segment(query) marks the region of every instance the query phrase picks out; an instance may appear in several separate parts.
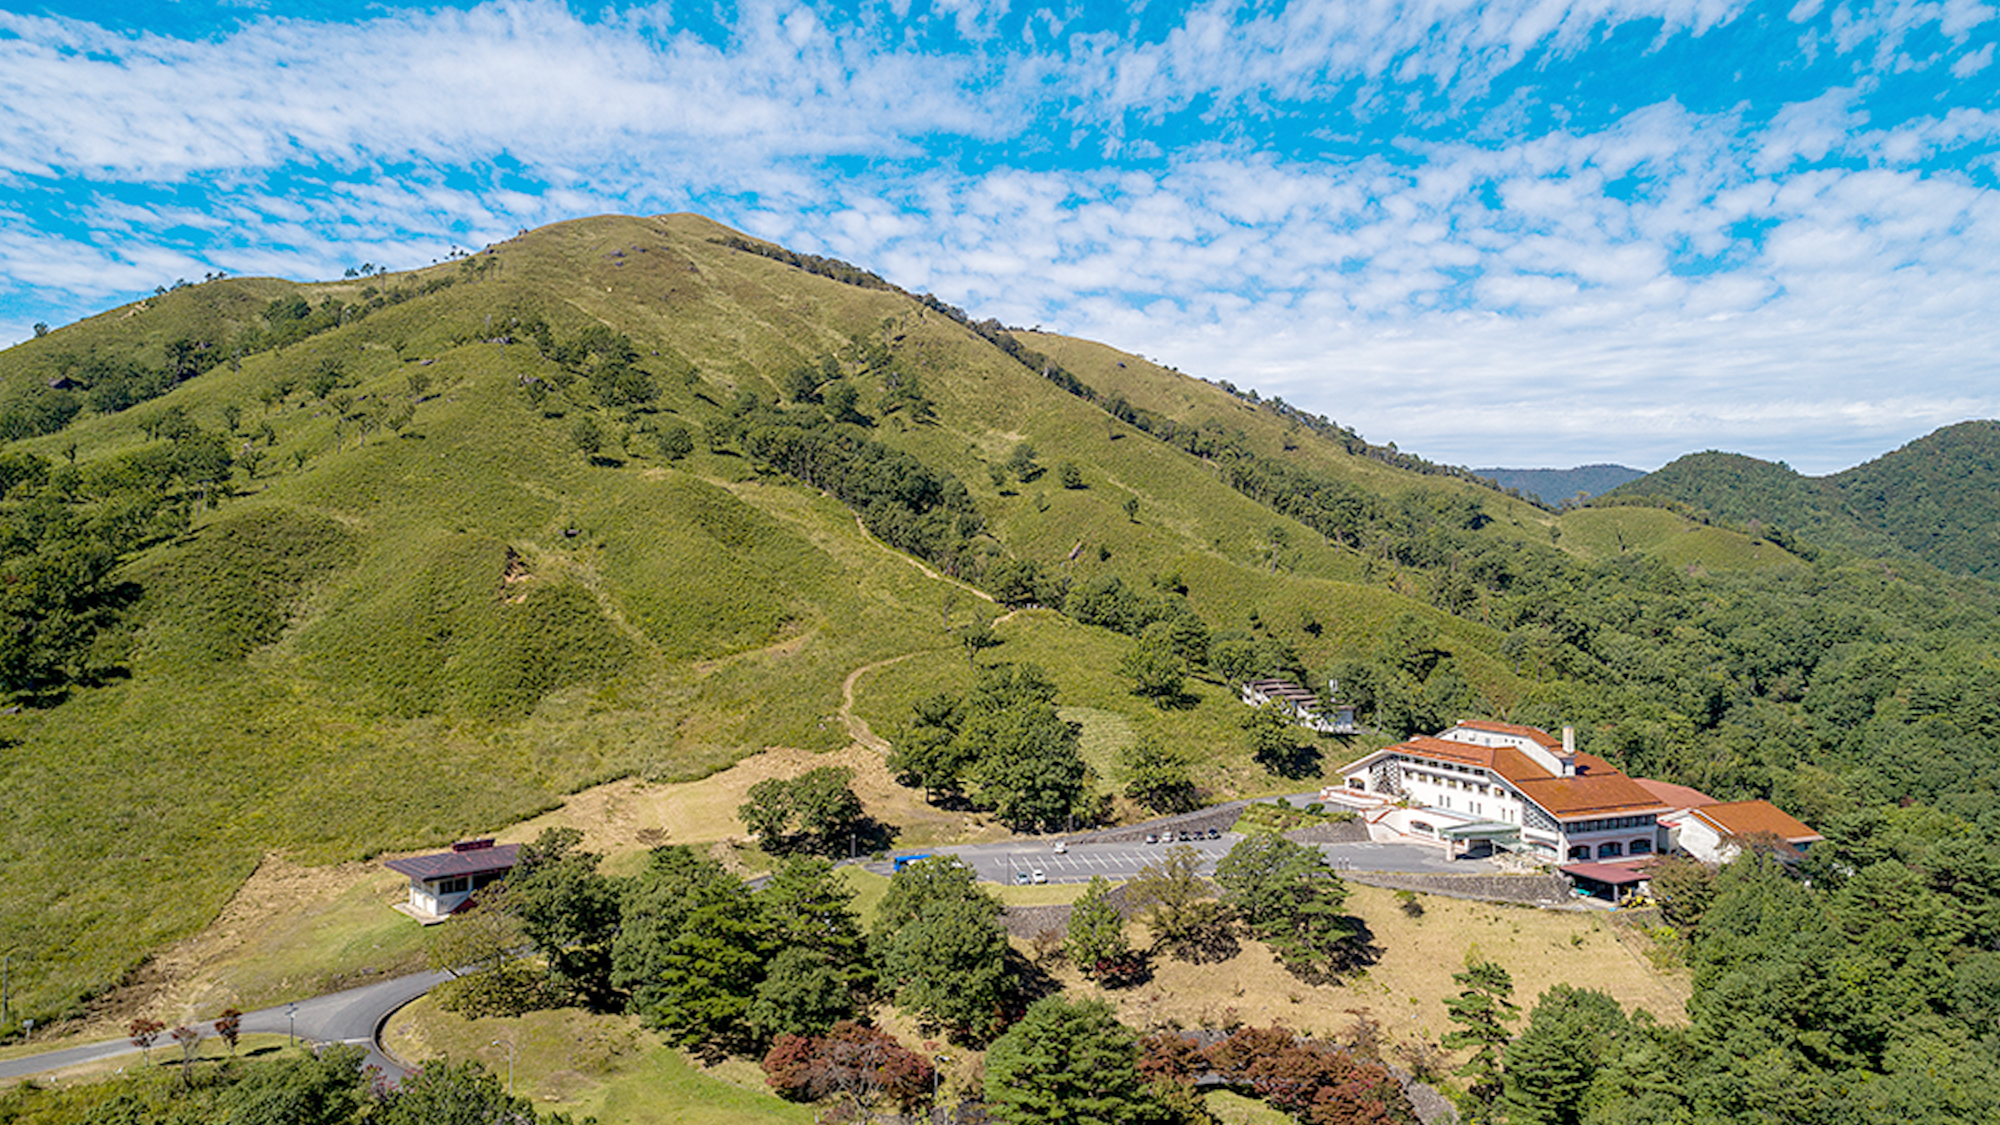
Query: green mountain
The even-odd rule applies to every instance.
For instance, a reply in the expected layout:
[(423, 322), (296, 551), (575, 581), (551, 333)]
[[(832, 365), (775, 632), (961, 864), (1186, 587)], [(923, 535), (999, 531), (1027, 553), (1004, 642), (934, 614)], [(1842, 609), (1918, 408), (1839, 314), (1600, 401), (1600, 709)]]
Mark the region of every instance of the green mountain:
[(1549, 504), (1561, 504), (1568, 501), (1601, 495), (1621, 485), (1646, 475), (1643, 471), (1616, 464), (1592, 464), (1569, 469), (1528, 469), (1486, 468), (1473, 470), (1476, 474)]
[[(1247, 745), (1232, 678), (1273, 673), (1340, 685), (1384, 738), (1478, 713), (1579, 730), (1584, 748), (1635, 770), (1731, 796), (1774, 796), (1812, 821), (1906, 799), (1974, 820), (2000, 767), (2000, 722), (1990, 712), (1996, 595), (1989, 583), (1798, 557), (1776, 542), (1659, 507), (1584, 508), (1559, 514), (1250, 390), (1200, 381), (1093, 342), (1003, 328), (840, 262), (794, 253), (687, 215), (564, 222), (425, 270), (315, 284), (234, 278), (174, 289), (0, 352), (0, 685), (19, 706), (0, 721), (0, 948), (11, 949), (12, 1012), (52, 1019), (111, 986), (165, 943), (205, 926), (266, 852), (315, 863), (432, 845), (515, 821), (602, 779), (696, 777), (770, 746), (842, 747), (847, 707), (900, 746), (918, 701), (971, 686), (973, 661), (1039, 663), (1078, 723), (1093, 816), (1125, 783), (1119, 749), (1141, 739), (1183, 756), (1207, 797), (1294, 790), (1359, 747), (1332, 740), (1268, 769)], [(1127, 658), (1160, 658), (1161, 631), (1193, 673), (1179, 693), (1136, 694)]]
[(1690, 455), (1613, 491), (1609, 499), (1663, 498), (1754, 530), (1774, 528), (1809, 543), (1871, 557), (1916, 557), (1949, 572), (2000, 576), (2000, 421), (1981, 420), (1948, 426), (1872, 461), (1826, 477), (1806, 477), (1785, 466), (1739, 455), (1710, 452)]

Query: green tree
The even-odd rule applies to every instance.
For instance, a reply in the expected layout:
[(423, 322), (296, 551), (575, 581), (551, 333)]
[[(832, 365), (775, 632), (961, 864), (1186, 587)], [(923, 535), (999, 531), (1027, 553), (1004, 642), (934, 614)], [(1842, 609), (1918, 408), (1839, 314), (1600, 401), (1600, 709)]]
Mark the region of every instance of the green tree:
[(1224, 959), (1235, 952), (1227, 910), (1217, 901), (1211, 888), (1199, 875), (1200, 853), (1185, 844), (1169, 848), (1162, 859), (1143, 867), (1127, 889), (1128, 901), (1145, 906), (1147, 924), (1157, 944), (1184, 960), (1200, 962)]
[(992, 1026), (1007, 988), (1005, 935), (999, 924), (1000, 905), (976, 885), (972, 871), (947, 856), (910, 863), (894, 877), (878, 912), (873, 942), (884, 983), (900, 1008), (964, 1035), (979, 1036)]
[(754, 1044), (756, 1037), (747, 1015), (773, 946), (773, 929), (748, 889), (716, 861), (682, 846), (656, 848), (625, 894), (619, 930), (613, 944), (613, 984), (630, 992), (630, 1008), (677, 1044), (709, 1051)]
[(855, 894), (826, 858), (799, 855), (784, 860), (756, 896), (773, 927), (773, 940), (786, 948), (809, 948), (822, 956), (849, 992), (863, 1001), (872, 993), (874, 978), (866, 939), (853, 906)]
[(597, 869), (602, 856), (581, 850), (582, 832), (572, 827), (550, 827), (521, 849), (504, 895), (507, 909), (520, 921), (521, 930), (547, 962), (551, 984), (590, 1005), (608, 1004), (612, 990), (612, 945), (621, 921), (620, 887)]
[(1084, 477), (1079, 467), (1074, 463), (1066, 460), (1060, 463), (1058, 469), (1058, 480), (1063, 488), (1073, 490), (1081, 489), (1085, 487)]
[(756, 986), (745, 1019), (760, 1038), (767, 1040), (782, 1034), (823, 1035), (838, 1021), (854, 1018), (858, 1013), (857, 995), (846, 977), (824, 951), (811, 946), (782, 946)]
[(1157, 706), (1166, 707), (1177, 704), (1185, 695), (1186, 667), (1171, 638), (1171, 627), (1163, 621), (1148, 626), (1122, 660), (1120, 667), (1121, 674), (1133, 681), (1135, 694), (1151, 699)]
[(587, 414), (578, 418), (571, 428), (571, 439), (576, 448), (590, 458), (595, 458), (604, 447), (605, 439), (602, 428), (593, 416)]
[(1473, 1055), (1455, 1073), (1471, 1079), (1464, 1104), (1468, 1118), (1475, 1122), (1493, 1121), (1495, 1106), (1503, 1090), (1502, 1053), (1510, 1038), (1506, 1025), (1515, 1018), (1516, 1005), (1511, 1001), (1512, 977), (1502, 966), (1481, 960), (1454, 974), (1452, 979), (1462, 987), (1458, 995), (1446, 1000), (1449, 1019), (1459, 1027), (1443, 1037), (1442, 1045), (1447, 1049), (1473, 1048)]
[(1530, 1012), (1527, 1025), (1505, 1048), (1502, 1108), (1510, 1125), (1583, 1125), (1587, 1097), (1599, 1071), (1617, 1060), (1633, 1031), (1619, 1003), (1602, 992), (1557, 985), (1544, 992)]
[(792, 779), (767, 779), (752, 786), (748, 792), (749, 801), (738, 808), (738, 818), (772, 850), (783, 850), (796, 844), (823, 852), (839, 849), (864, 817), (864, 809), (851, 788), (852, 771), (844, 767), (818, 767)]
[(1032, 444), (1024, 441), (1017, 444), (1011, 452), (1005, 466), (1008, 471), (1017, 479), (1025, 483), (1031, 482), (1042, 474), (1042, 469), (1037, 463), (1037, 452)]
[(1342, 912), (1348, 890), (1319, 850), (1265, 831), (1242, 839), (1217, 865), (1216, 881), (1223, 889), (1222, 900), (1259, 939), (1268, 943), (1292, 972), (1311, 979), (1326, 978), (1360, 958), (1357, 920)]
[(942, 692), (917, 700), (912, 706), (913, 720), (895, 740), (887, 760), (888, 767), (895, 772), (901, 784), (923, 788), (928, 799), (937, 793), (958, 791), (976, 757), (974, 748), (957, 737), (964, 721), (959, 699)]
[(676, 422), (662, 427), (655, 433), (655, 444), (660, 455), (670, 461), (679, 461), (693, 452), (694, 448), (693, 435), (686, 425)]
[(1200, 797), (1192, 780), (1190, 764), (1186, 756), (1169, 750), (1150, 738), (1139, 737), (1120, 751), (1119, 766), (1126, 780), (1124, 792), (1127, 797), (1153, 812), (1167, 814), (1190, 811), (1200, 806)]
[(1095, 999), (1072, 1002), (1060, 996), (1050, 996), (1031, 1004), (1023, 1018), (992, 1044), (986, 1056), (985, 1097), (996, 1118), (1008, 1125), (1049, 1125), (1088, 1122), (1098, 1125), (1136, 1125), (1158, 1119), (1159, 1108), (1139, 1078), (1137, 1033), (1120, 1023), (1108, 1003)]
[(370, 1114), (369, 1121), (390, 1125), (495, 1125), (502, 1122), (534, 1123), (537, 1118), (529, 1101), (508, 1094), (498, 1078), (475, 1062), (452, 1063), (448, 1060), (437, 1060), (425, 1063), (399, 1083), (394, 1092)]
[(977, 667), (976, 658), (978, 652), (998, 646), (1002, 643), (995, 633), (989, 622), (982, 618), (977, 619), (958, 629), (956, 634), (966, 653), (969, 667)]
[(1131, 948), (1125, 932), (1125, 920), (1110, 900), (1111, 884), (1101, 876), (1093, 876), (1084, 893), (1072, 907), (1067, 930), (1067, 953), (1072, 963), (1087, 976), (1097, 979), (1110, 972), (1130, 954)]

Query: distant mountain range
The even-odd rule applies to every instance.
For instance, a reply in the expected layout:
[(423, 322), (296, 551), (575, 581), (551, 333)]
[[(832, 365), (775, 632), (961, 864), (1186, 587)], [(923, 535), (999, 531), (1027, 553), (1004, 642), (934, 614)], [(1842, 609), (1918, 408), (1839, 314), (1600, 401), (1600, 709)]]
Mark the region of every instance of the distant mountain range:
[(1608, 499), (1662, 498), (1687, 505), (1718, 519), (1780, 531), (1809, 544), (1874, 557), (1916, 556), (1946, 571), (2000, 577), (2000, 421), (1978, 420), (1951, 425), (1865, 464), (1825, 477), (1805, 477), (1783, 464), (1715, 451), (1692, 454), (1615, 489)]
[(1477, 474), (1549, 504), (1559, 504), (1574, 499), (1581, 493), (1587, 498), (1601, 495), (1645, 475), (1644, 471), (1616, 464), (1592, 464), (1569, 469), (1525, 469), (1485, 468), (1472, 470)]

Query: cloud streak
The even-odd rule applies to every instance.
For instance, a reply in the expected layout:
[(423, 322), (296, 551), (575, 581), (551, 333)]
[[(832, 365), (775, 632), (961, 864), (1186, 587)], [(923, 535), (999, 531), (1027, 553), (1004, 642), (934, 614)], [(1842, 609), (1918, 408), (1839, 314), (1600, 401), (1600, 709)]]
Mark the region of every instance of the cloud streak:
[(580, 213), (694, 208), (805, 250), (841, 255), (985, 314), (1135, 345), (1189, 372), (1260, 388), (1436, 458), (1481, 463), (1659, 462), (1716, 443), (1826, 471), (1968, 415), (2000, 415), (2000, 341), (1988, 312), (2000, 297), (2000, 104), (1962, 80), (1991, 66), (1996, 12), (1982, 3), (1797, 6), (1776, 22), (1714, 0), (1616, 0), (1156, 6), (1114, 23), (965, 0), (835, 9), (753, 0), (712, 26), (657, 7), (586, 19), (550, 1), (392, 12), (349, 24), (258, 18), (202, 35), (109, 29), (79, 20), (0, 13), (0, 180), (13, 200), (0, 244), (0, 333), (214, 268), (324, 277), (363, 260), (405, 265)]

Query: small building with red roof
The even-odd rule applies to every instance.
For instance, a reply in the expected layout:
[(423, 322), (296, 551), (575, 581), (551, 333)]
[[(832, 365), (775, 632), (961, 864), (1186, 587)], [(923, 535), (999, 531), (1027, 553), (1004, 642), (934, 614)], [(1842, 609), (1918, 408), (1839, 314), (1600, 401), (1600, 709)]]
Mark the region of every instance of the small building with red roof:
[(1675, 844), (1679, 849), (1704, 862), (1725, 863), (1734, 858), (1746, 846), (1760, 843), (1770, 847), (1784, 847), (1800, 852), (1824, 837), (1765, 799), (1731, 802), (1716, 802), (1694, 807), (1672, 825)]
[(408, 902), (397, 904), (397, 909), (428, 925), (442, 921), (471, 902), (477, 891), (504, 879), (517, 863), (518, 844), (496, 845), (491, 838), (455, 842), (450, 851), (384, 861), (386, 867), (410, 878)]

